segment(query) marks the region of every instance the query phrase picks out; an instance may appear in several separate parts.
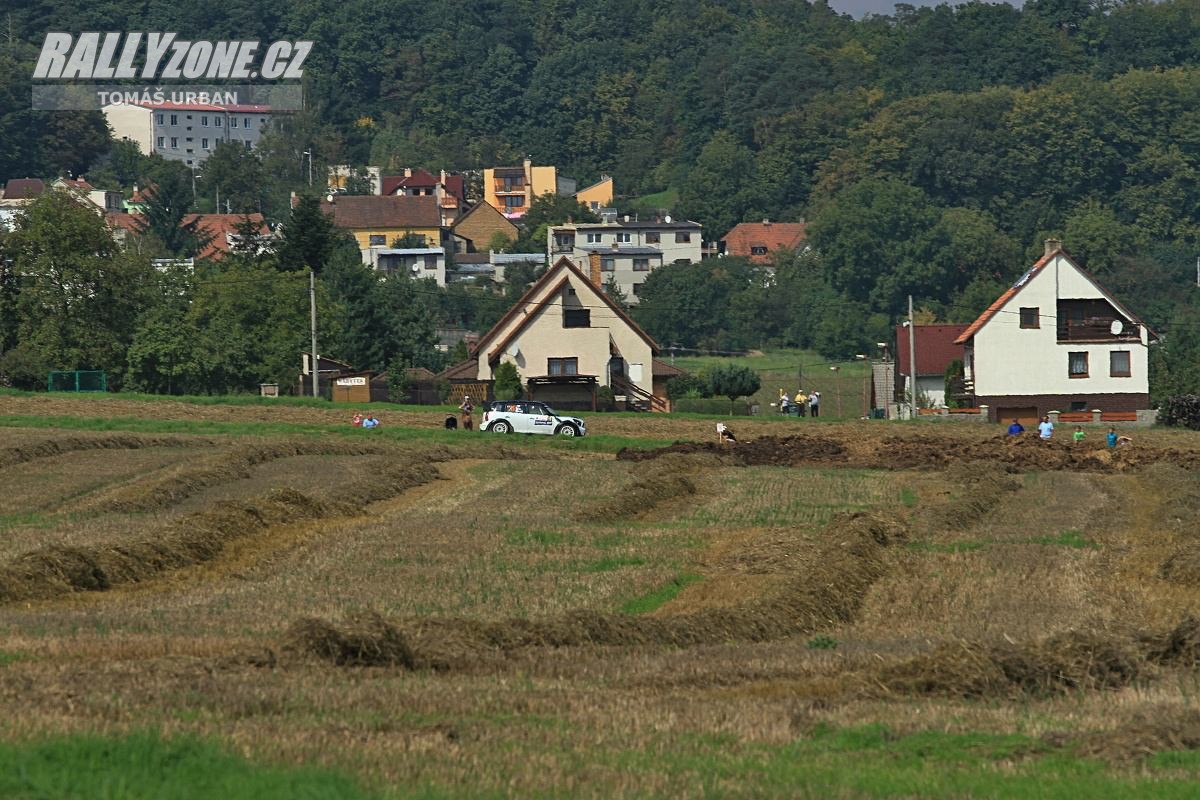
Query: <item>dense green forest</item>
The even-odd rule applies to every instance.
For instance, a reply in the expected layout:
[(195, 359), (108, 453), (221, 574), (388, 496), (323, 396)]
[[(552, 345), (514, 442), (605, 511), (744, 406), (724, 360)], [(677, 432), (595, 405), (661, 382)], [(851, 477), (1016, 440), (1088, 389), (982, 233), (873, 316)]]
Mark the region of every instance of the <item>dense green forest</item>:
[[(705, 264), (709, 279), (700, 288), (666, 268), (651, 275), (638, 316), (664, 341), (723, 349), (770, 344), (817, 347), (833, 355), (884, 338), (910, 292), (931, 319), (967, 321), (1041, 252), (1041, 240), (1052, 234), (1149, 322), (1169, 334), (1165, 355), (1194, 327), (1195, 258), (1200, 249), (1200, 5), (1184, 1), (1127, 3), (1039, 0), (1021, 8), (983, 3), (925, 8), (898, 5), (894, 15), (854, 21), (823, 4), (786, 0), (524, 0), (451, 3), (440, 0), (306, 0), (286, 5), (249, 0), (174, 5), (112, 0), (103, 4), (30, 0), (0, 19), (13, 34), (0, 45), (0, 178), (82, 172), (117, 176), (129, 158), (112, 149), (99, 116), (28, 112), (30, 67), (46, 30), (172, 30), (187, 38), (314, 39), (304, 78), (309, 107), (263, 143), (252, 164), (232, 164), (223, 197), (285, 220), (288, 191), (305, 187), (302, 151), (313, 147), (320, 162), (469, 169), (531, 157), (586, 182), (612, 174), (627, 209), (646, 195), (678, 198), (671, 211), (701, 221), (710, 240), (741, 220), (806, 218), (813, 251), (782, 260), (773, 288), (745, 263)], [(459, 297), (445, 302), (464, 323), (488, 318)]]

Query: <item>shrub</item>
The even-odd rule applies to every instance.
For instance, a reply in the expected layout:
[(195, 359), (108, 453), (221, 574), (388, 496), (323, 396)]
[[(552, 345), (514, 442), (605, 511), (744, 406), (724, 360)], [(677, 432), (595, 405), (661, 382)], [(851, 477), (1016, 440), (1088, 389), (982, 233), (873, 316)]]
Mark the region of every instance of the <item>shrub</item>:
[(614, 411), (616, 406), (615, 401), (615, 394), (610, 386), (601, 386), (597, 392), (597, 410), (607, 412)]
[(672, 400), (676, 400), (687, 397), (697, 398), (709, 396), (708, 383), (702, 376), (690, 373), (684, 373), (668, 380), (666, 389), (668, 397)]
[(737, 397), (750, 396), (757, 392), (762, 385), (758, 374), (748, 367), (736, 364), (721, 364), (712, 368), (707, 375), (710, 390), (712, 394), (729, 398), (731, 408)]
[(523, 389), (520, 376), (515, 366), (510, 362), (503, 362), (497, 368), (493, 376), (495, 381), (493, 390), (496, 400), (513, 400), (521, 398), (523, 394)]
[(1176, 427), (1184, 427), (1194, 430), (1200, 430), (1200, 395), (1191, 394), (1166, 397), (1160, 402), (1158, 420), (1165, 425)]

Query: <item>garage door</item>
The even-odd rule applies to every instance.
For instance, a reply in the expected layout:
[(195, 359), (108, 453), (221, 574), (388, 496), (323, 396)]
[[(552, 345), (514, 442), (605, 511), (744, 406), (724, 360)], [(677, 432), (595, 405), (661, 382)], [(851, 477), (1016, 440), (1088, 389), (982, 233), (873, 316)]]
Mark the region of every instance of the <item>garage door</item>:
[(1015, 418), (1027, 429), (1035, 428), (1040, 419), (1036, 407), (1029, 407), (1011, 408), (1000, 407), (997, 411), (997, 418), (999, 422), (1007, 425)]

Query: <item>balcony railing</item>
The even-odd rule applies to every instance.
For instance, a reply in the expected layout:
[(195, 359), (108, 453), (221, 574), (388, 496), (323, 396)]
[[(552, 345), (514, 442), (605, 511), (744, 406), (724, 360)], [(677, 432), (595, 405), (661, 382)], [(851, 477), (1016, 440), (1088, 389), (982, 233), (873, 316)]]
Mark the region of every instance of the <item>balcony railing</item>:
[(1113, 334), (1112, 329), (1115, 318), (1092, 317), (1082, 320), (1076, 320), (1064, 319), (1060, 317), (1057, 327), (1057, 341), (1062, 342), (1085, 341), (1136, 341), (1140, 339), (1140, 334), (1136, 326), (1124, 323), (1122, 331), (1118, 334)]

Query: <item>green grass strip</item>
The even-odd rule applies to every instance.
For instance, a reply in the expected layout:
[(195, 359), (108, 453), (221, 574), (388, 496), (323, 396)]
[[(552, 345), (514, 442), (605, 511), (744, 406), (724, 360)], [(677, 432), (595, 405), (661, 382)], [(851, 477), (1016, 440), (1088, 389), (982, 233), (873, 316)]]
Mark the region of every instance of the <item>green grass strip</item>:
[(621, 612), (630, 615), (646, 614), (659, 608), (675, 598), (686, 587), (701, 580), (701, 575), (690, 573), (681, 573), (666, 584), (646, 594), (630, 600), (622, 605)]
[(214, 743), (187, 735), (163, 739), (156, 733), (142, 732), (115, 738), (93, 735), (75, 735), (22, 743), (0, 743), (0, 797), (21, 800), (52, 798), (59, 800), (132, 800), (151, 797), (157, 800), (315, 800), (334, 797), (340, 800), (367, 800), (372, 797), (344, 775), (327, 769), (263, 767), (231, 754)]

